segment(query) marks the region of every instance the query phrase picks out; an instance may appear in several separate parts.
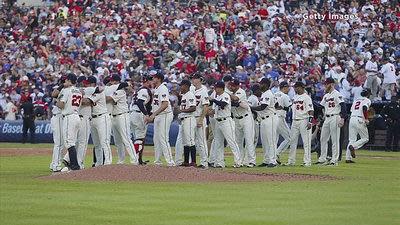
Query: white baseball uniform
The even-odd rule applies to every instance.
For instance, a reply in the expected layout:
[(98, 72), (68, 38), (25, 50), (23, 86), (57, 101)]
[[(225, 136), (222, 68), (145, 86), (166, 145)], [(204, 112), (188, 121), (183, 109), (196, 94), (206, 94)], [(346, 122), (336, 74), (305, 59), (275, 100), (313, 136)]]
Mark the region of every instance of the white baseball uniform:
[[(290, 143), (290, 130), (288, 124), (286, 123), (286, 119), (287, 111), (283, 109), (276, 110), (276, 112), (278, 117), (277, 136), (277, 142), (279, 138), (279, 135), (283, 137), (284, 140), (281, 142), (277, 149), (277, 154), (278, 156), (289, 147)], [(289, 96), (279, 90), (279, 91), (275, 93), (276, 100), (281, 107), (284, 108), (289, 108), (292, 104), (292, 103)]]
[(135, 139), (145, 139), (147, 130), (147, 125), (146, 125), (144, 120), (145, 116), (138, 107), (135, 102), (138, 100), (142, 100), (145, 107), (147, 103), (148, 104), (151, 99), (150, 93), (147, 89), (143, 87), (138, 90), (134, 95), (130, 108), (131, 113), (130, 114), (130, 118), (131, 132), (132, 132)]
[[(188, 113), (183, 112), (179, 113), (178, 117), (181, 121), (182, 136), (182, 140), (183, 146), (194, 146), (195, 144), (195, 132), (196, 122), (194, 114), (194, 112)], [(191, 107), (196, 106), (195, 96), (192, 92), (188, 91), (187, 93), (183, 94), (181, 100), (180, 109), (188, 109)]]
[(328, 143), (330, 137), (332, 141), (332, 156), (331, 163), (338, 163), (339, 151), (340, 128), (338, 124), (341, 118), (339, 114), (340, 114), (341, 108), (340, 103), (344, 102), (343, 101), (343, 96), (336, 90), (334, 90), (330, 93), (325, 94), (320, 104), (324, 106), (325, 112), (325, 120), (322, 127), (321, 134), (321, 154), (317, 162), (325, 162), (327, 159), (327, 155)]
[[(213, 145), (215, 144), (214, 139), (215, 124), (216, 124), (215, 116), (209, 116), (209, 129), (211, 129), (212, 134), (212, 138), (210, 147), (209, 152), (209, 160), (208, 160), (210, 164), (215, 164), (216, 158), (216, 149)], [(215, 99), (216, 95), (216, 93), (217, 92), (213, 91), (210, 96), (210, 99)], [(213, 110), (213, 107), (212, 108)]]
[[(108, 165), (112, 163), (112, 155), (109, 138), (111, 131), (111, 119), (106, 106), (106, 100), (105, 91), (98, 93), (94, 93), (90, 96), (88, 98), (92, 103), (91, 135), (95, 147), (95, 151), (96, 161), (95, 166), (100, 166), (104, 164)], [(103, 153), (104, 157), (105, 161), (103, 161)]]
[(235, 125), (235, 138), (239, 146), (240, 152), (240, 161), (245, 165), (253, 164), (254, 166), (256, 163), (256, 156), (254, 142), (254, 122), (252, 113), (249, 105), (247, 101), (246, 93), (243, 89), (239, 88), (233, 95), (239, 98), (239, 107), (232, 106), (232, 114), (234, 119)]
[(226, 139), (229, 147), (230, 147), (234, 157), (234, 161), (235, 165), (241, 165), (242, 163), (240, 160), (240, 150), (238, 145), (235, 139), (235, 124), (231, 117), (231, 100), (229, 95), (225, 92), (220, 95), (216, 95), (215, 100), (220, 101), (227, 103), (226, 107), (221, 107), (213, 103), (213, 108), (215, 112), (214, 117), (216, 121), (214, 133), (214, 138), (212, 148), (215, 148), (216, 153), (215, 166), (225, 167), (224, 156), (224, 139)]
[[(258, 116), (254, 119), (253, 115), (252, 115), (254, 123), (254, 146), (256, 147), (258, 143), (260, 130), (260, 124)], [(248, 102), (250, 107), (255, 107), (260, 105), (258, 97), (254, 95), (250, 95), (248, 99)]]
[(264, 153), (263, 163), (268, 164), (277, 164), (276, 159), (277, 138), (277, 134), (278, 118), (276, 114), (275, 107), (276, 100), (274, 95), (271, 90), (268, 90), (262, 94), (260, 102), (260, 106), (265, 104), (268, 106), (264, 110), (258, 111), (259, 116), (261, 120), (260, 129), (261, 140)]
[(298, 141), (299, 134), (300, 134), (303, 142), (304, 153), (303, 162), (305, 166), (311, 166), (311, 141), (312, 129), (306, 129), (309, 122), (309, 118), (312, 116), (308, 113), (313, 110), (314, 112), (312, 100), (306, 92), (301, 95), (295, 95), (293, 100), (292, 111), (292, 120), (293, 118), (290, 134), (290, 149), (288, 163), (290, 165), (294, 165), (296, 160), (296, 153)]
[(155, 164), (162, 165), (161, 159), (161, 155), (164, 155), (166, 161), (169, 166), (174, 166), (175, 164), (172, 157), (171, 149), (169, 141), (169, 132), (173, 117), (171, 105), (169, 99), (169, 91), (164, 82), (160, 86), (155, 89), (152, 108), (153, 112), (157, 111), (160, 107), (162, 102), (167, 102), (168, 104), (167, 108), (155, 117), (154, 122), (154, 133), (153, 138), (155, 153)]
[(61, 156), (64, 144), (63, 137), (63, 118), (61, 113), (61, 109), (54, 105), (52, 111), (53, 117), (52, 115), (51, 122), (51, 127), (53, 134), (53, 140), (54, 144), (53, 148), (52, 161), (50, 165), (50, 169), (53, 171), (57, 171), (61, 170)]
[[(130, 157), (130, 163), (137, 165), (138, 163), (138, 158), (137, 153), (134, 148), (132, 141), (130, 138), (130, 127), (129, 116), (128, 112), (129, 112), (126, 93), (124, 89), (120, 89), (115, 91), (111, 97), (114, 101), (112, 118), (114, 141), (122, 144), (122, 148), (126, 150)], [(124, 162), (124, 158), (119, 158), (119, 162)]]
[[(195, 141), (196, 149), (199, 153), (200, 157), (200, 164), (204, 166), (204, 167), (208, 167), (208, 152), (206, 134), (206, 129), (207, 125), (206, 118), (204, 118), (203, 121), (203, 126), (201, 127), (195, 127)], [(209, 101), (208, 92), (206, 86), (202, 85), (200, 89), (195, 89), (194, 92), (196, 100), (196, 110), (194, 113), (196, 120), (198, 120), (203, 112), (205, 106), (210, 105)]]
[[(368, 108), (369, 109), (371, 102), (368, 98), (364, 97), (359, 98), (353, 102), (351, 109), (351, 115), (349, 125), (349, 142), (348, 146), (353, 145), (354, 149), (358, 149), (360, 148), (369, 141), (368, 128), (367, 130), (366, 119), (368, 119), (364, 117), (363, 108), (364, 106)], [(352, 160), (352, 158), (349, 147), (347, 147), (346, 154), (346, 160)], [(357, 140), (357, 135), (361, 136), (359, 140)]]

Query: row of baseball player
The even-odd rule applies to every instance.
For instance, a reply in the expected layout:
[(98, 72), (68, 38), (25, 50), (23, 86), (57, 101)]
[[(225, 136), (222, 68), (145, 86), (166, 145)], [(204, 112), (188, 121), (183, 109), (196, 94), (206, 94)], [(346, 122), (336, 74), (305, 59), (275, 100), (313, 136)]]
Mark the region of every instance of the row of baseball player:
[[(220, 81), (214, 85), (214, 90), (209, 97), (207, 86), (202, 85), (202, 75), (194, 74), (190, 80), (184, 80), (180, 83), (179, 112), (178, 116), (180, 123), (174, 159), (169, 142), (169, 131), (173, 118), (173, 111), (171, 106), (169, 93), (162, 74), (142, 77), (142, 86), (134, 92), (130, 106), (128, 104), (128, 95), (131, 84), (121, 81), (119, 76), (106, 77), (104, 87), (98, 86), (96, 77), (77, 77), (72, 73), (62, 79), (60, 84), (51, 95), (56, 99), (51, 121), (54, 141), (53, 155), (50, 169), (55, 172), (60, 171), (76, 170), (84, 168), (84, 161), (90, 134), (94, 144), (94, 167), (113, 163), (110, 142), (112, 134), (118, 153), (118, 164), (125, 163), (125, 152), (129, 154), (130, 162), (135, 165), (145, 164), (142, 158), (148, 123), (154, 123), (154, 132), (153, 139), (156, 165), (162, 165), (161, 157), (164, 156), (167, 165), (197, 166), (204, 168), (211, 166), (219, 168), (225, 167), (224, 152), (224, 141), (230, 148), (234, 157), (234, 167), (256, 167), (256, 144), (260, 134), (264, 156), (262, 163), (258, 166), (275, 167), (279, 162), (279, 155), (290, 146), (288, 165), (294, 165), (299, 134), (303, 141), (304, 151), (303, 166), (311, 166), (311, 131), (313, 115), (313, 106), (311, 97), (306, 93), (303, 82), (296, 82), (294, 86), (296, 94), (292, 101), (288, 95), (289, 85), (285, 82), (280, 83), (280, 91), (273, 94), (270, 89), (270, 79), (264, 78), (252, 88), (252, 94), (248, 99), (238, 80)], [(324, 108), (325, 119), (321, 135), (321, 155), (315, 164), (338, 165), (340, 128), (344, 123), (345, 112), (343, 98), (335, 88), (335, 81), (329, 77), (326, 81), (326, 93), (321, 103)], [(353, 162), (355, 151), (368, 141), (368, 132), (366, 126), (368, 122), (366, 115), (371, 102), (367, 99), (370, 93), (366, 90), (361, 98), (354, 101), (351, 111), (349, 145), (346, 152), (346, 162)], [(290, 129), (284, 118), (291, 107), (293, 115)], [(330, 138), (332, 142), (332, 158), (327, 162), (327, 145)], [(208, 150), (206, 129), (207, 125), (211, 131), (208, 140), (212, 139), (210, 150)], [(277, 147), (279, 134), (285, 140)], [(62, 156), (63, 148), (68, 149), (67, 155)], [(198, 153), (201, 160), (195, 160)], [(362, 137), (357, 142), (357, 134)], [(130, 140), (133, 133), (134, 141)], [(63, 169), (62, 162), (66, 165)]]

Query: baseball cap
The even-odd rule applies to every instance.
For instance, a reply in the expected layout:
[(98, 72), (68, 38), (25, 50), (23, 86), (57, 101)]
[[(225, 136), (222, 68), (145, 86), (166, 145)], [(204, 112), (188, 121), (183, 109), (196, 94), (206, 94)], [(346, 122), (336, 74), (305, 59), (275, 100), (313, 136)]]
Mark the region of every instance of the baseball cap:
[(232, 76), (228, 75), (227, 75), (223, 77), (223, 82), (228, 82), (232, 80), (233, 79)]
[(97, 78), (93, 76), (89, 76), (87, 79), (88, 83), (92, 84), (96, 84), (97, 82)]
[[(154, 73), (156, 74), (152, 75), (153, 78), (157, 78), (161, 80), (164, 80), (164, 75), (159, 73)], [(150, 76), (152, 74), (150, 71)]]
[(231, 85), (239, 86), (240, 85), (240, 81), (237, 79), (232, 79), (230, 82)]
[(330, 77), (325, 80), (325, 85), (332, 84), (333, 83), (334, 85), (335, 81), (333, 78)]
[(261, 87), (257, 84), (254, 84), (251, 88), (251, 90), (253, 93), (259, 90), (260, 88)]
[(150, 81), (154, 78), (152, 76), (146, 75), (144, 76), (142, 76), (142, 82), (145, 82)]
[(303, 87), (304, 89), (304, 85), (305, 86), (303, 82), (299, 81), (296, 81), (294, 85), (294, 87)]
[(76, 83), (77, 79), (77, 76), (75, 74), (71, 73), (68, 74), (66, 79), (71, 81), (72, 83)]
[(223, 81), (219, 81), (215, 83), (214, 87), (217, 88), (225, 88), (225, 83)]
[(86, 80), (86, 77), (84, 76), (79, 76), (77, 80), (77, 83), (80, 83)]
[(185, 79), (186, 80), (182, 80), (180, 84), (180, 86), (181, 86), (185, 85), (190, 87), (191, 86), (191, 82), (190, 81)]
[(106, 85), (110, 82), (111, 78), (110, 76), (106, 77), (105, 77), (103, 81), (103, 84)]
[(280, 88), (289, 87), (289, 85), (286, 81), (282, 81), (279, 85)]
[(119, 81), (117, 82), (121, 81), (121, 77), (119, 75), (115, 74), (111, 76), (111, 81)]
[(267, 84), (268, 83), (269, 85), (270, 81), (268, 78), (265, 77), (263, 78), (258, 82), (261, 84)]

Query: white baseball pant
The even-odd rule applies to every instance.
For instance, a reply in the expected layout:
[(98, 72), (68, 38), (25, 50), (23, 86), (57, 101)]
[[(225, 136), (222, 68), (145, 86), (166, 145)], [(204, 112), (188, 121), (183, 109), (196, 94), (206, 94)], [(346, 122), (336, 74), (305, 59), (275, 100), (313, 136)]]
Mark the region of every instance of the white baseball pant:
[(118, 141), (114, 144), (122, 145), (122, 149), (125, 149), (130, 157), (130, 162), (135, 165), (139, 164), (138, 163), (138, 157), (133, 145), (132, 141), (130, 138), (130, 126), (129, 117), (128, 113), (124, 113), (124, 114), (113, 116), (113, 124), (115, 129), (113, 130), (115, 131), (114, 136), (114, 141)]
[(63, 118), (61, 114), (53, 115), (51, 119), (51, 126), (53, 134), (53, 140), (54, 144), (53, 148), (52, 161), (50, 165), (50, 169), (54, 171), (57, 171), (61, 169), (61, 156), (64, 144), (63, 137), (63, 131), (64, 133), (63, 126)]
[[(349, 123), (349, 142), (348, 146), (352, 145), (355, 149), (359, 149), (365, 144), (369, 141), (369, 136), (367, 127), (365, 122), (363, 118), (357, 117), (351, 117)], [(346, 154), (346, 160), (352, 160), (352, 159), (349, 147), (347, 147)], [(357, 138), (358, 135), (360, 135), (360, 139), (358, 141)]]
[[(95, 154), (97, 162), (96, 162), (95, 166), (100, 166), (104, 164), (109, 165), (107, 164), (111, 164), (112, 160), (111, 150), (109, 138), (111, 135), (111, 122), (109, 114), (105, 113), (105, 114), (99, 116), (95, 118), (92, 118), (91, 123), (91, 134), (92, 138), (95, 148)], [(103, 162), (103, 155), (104, 153), (104, 157), (106, 162)]]
[(206, 119), (204, 119), (203, 122), (203, 126), (198, 128), (196, 123), (195, 130), (195, 141), (196, 151), (199, 153), (200, 157), (200, 164), (206, 167), (208, 167), (208, 152), (206, 134), (206, 128), (207, 124), (206, 123)]
[[(216, 121), (214, 117), (209, 117), (209, 133), (212, 134), (212, 139), (209, 152), (209, 163), (214, 164), (215, 164), (216, 158), (216, 149), (214, 145), (215, 145), (214, 136)], [(211, 135), (210, 134), (209, 139), (211, 139)]]
[(145, 139), (147, 130), (147, 125), (146, 125), (144, 120), (145, 116), (140, 112), (138, 112), (134, 111), (130, 113), (130, 123), (131, 133), (132, 133), (135, 140), (138, 139)]
[(84, 167), (84, 161), (88, 144), (90, 133), (90, 117), (88, 116), (83, 116), (82, 118), (81, 116), (81, 121), (80, 128), (78, 132), (78, 138), (76, 146), (78, 163), (81, 169), (85, 168)]
[(301, 120), (293, 120), (290, 133), (290, 147), (288, 163), (294, 165), (296, 161), (296, 154), (298, 142), (298, 138), (300, 134), (302, 139), (304, 151), (303, 162), (305, 165), (310, 166), (311, 164), (311, 141), (312, 129), (307, 129), (308, 119), (303, 119)]
[(66, 149), (76, 145), (77, 137), (79, 128), (80, 128), (81, 119), (78, 114), (71, 114), (63, 117), (63, 125), (64, 133), (63, 131), (64, 145)]
[(276, 142), (278, 119), (276, 115), (271, 115), (261, 121), (260, 128), (260, 132), (262, 145), (264, 153), (264, 156), (263, 163), (268, 164), (277, 164), (276, 159), (276, 152), (277, 144)]
[(159, 115), (156, 116), (154, 120), (154, 134), (153, 138), (155, 153), (155, 159), (154, 163), (158, 165), (162, 165), (161, 158), (162, 155), (164, 155), (166, 161), (169, 167), (170, 166), (175, 166), (175, 164), (172, 157), (171, 149), (169, 141), (169, 132), (171, 124), (173, 119), (173, 115), (171, 111), (170, 113), (166, 113)]
[(216, 155), (215, 166), (218, 166), (225, 167), (224, 156), (224, 139), (226, 139), (227, 143), (231, 150), (233, 154), (234, 158), (234, 163), (237, 165), (242, 165), (242, 162), (240, 160), (240, 150), (238, 145), (235, 139), (235, 124), (231, 117), (228, 117), (221, 121), (216, 121), (216, 123), (214, 133), (214, 144), (212, 147), (216, 148), (213, 150), (216, 151)]
[(332, 115), (334, 116), (326, 117), (326, 118), (323, 124), (321, 132), (321, 154), (318, 160), (318, 162), (325, 162), (327, 159), (327, 157), (328, 143), (330, 137), (332, 141), (332, 156), (331, 163), (336, 163), (338, 162), (339, 152), (340, 126), (339, 128), (338, 124), (340, 120), (341, 119), (339, 115)]
[(178, 134), (177, 137), (175, 145), (175, 161), (176, 165), (181, 165), (183, 162), (183, 149), (182, 130), (182, 124), (179, 124)]
[(235, 125), (235, 137), (239, 147), (240, 151), (240, 161), (245, 165), (249, 165), (250, 163), (255, 164), (256, 164), (256, 156), (254, 142), (254, 121), (251, 114), (241, 119), (234, 119)]
[[(119, 128), (118, 122), (111, 114), (110, 118), (111, 117), (112, 134), (114, 142), (114, 146), (115, 145), (117, 150), (118, 158), (117, 164), (123, 164), (125, 160), (125, 153), (123, 141), (121, 135), (117, 135), (118, 131), (117, 131)], [(130, 133), (129, 135), (130, 138)], [(128, 131), (130, 132), (130, 130)]]
[(259, 122), (256, 120), (254, 120), (254, 144), (255, 148), (257, 147), (260, 133), (260, 122)]
[(277, 154), (278, 156), (282, 153), (289, 147), (290, 143), (290, 137), (291, 137), (290, 133), (290, 129), (284, 117), (278, 116), (277, 136), (277, 142), (278, 144), (279, 136), (279, 135), (283, 137), (284, 140), (281, 142), (277, 149)]

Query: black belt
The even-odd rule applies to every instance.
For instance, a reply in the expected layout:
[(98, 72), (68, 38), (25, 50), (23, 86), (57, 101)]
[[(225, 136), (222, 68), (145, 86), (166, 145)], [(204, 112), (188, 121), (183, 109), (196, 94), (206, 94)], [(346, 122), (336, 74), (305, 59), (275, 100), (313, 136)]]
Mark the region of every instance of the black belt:
[[(264, 117), (259, 117), (263, 120), (266, 119), (272, 116), (273, 115), (271, 115)], [(276, 115), (276, 113), (272, 114), (275, 115)]]
[(101, 116), (107, 113), (101, 113), (103, 114), (93, 115), (92, 114), (92, 118), (96, 118)]
[(133, 112), (142, 113), (140, 110), (133, 110)]
[(353, 117), (363, 118), (365, 117), (359, 116), (350, 116)]
[(80, 118), (83, 118), (83, 115), (79, 115)]
[(217, 118), (215, 119), (219, 122), (227, 120), (227, 119), (231, 117), (226, 117), (224, 118)]
[[(181, 122), (182, 121), (188, 118), (192, 118), (190, 116), (188, 117), (180, 118)], [(194, 117), (193, 116), (193, 118), (194, 118)]]
[(243, 116), (235, 117), (235, 119), (242, 119), (248, 116), (250, 114), (246, 114)]
[(332, 114), (330, 115), (326, 115), (327, 118), (338, 115), (340, 114)]
[(115, 115), (111, 115), (114, 117), (121, 115), (126, 114), (126, 112), (118, 114)]
[(64, 118), (67, 116), (74, 115), (78, 115), (76, 114), (69, 114), (65, 115), (62, 115), (63, 119)]

